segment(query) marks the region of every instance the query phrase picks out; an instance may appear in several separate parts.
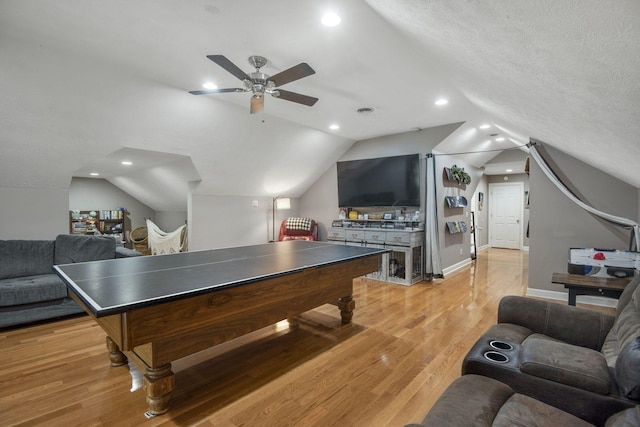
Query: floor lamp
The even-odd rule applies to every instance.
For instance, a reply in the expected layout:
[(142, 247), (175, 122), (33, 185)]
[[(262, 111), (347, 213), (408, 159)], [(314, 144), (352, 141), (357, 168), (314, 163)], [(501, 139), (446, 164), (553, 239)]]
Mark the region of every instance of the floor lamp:
[(272, 221), (272, 241), (276, 242), (275, 235), (275, 218), (276, 210), (283, 210), (290, 209), (291, 205), (290, 204), (290, 198), (279, 195), (273, 198)]

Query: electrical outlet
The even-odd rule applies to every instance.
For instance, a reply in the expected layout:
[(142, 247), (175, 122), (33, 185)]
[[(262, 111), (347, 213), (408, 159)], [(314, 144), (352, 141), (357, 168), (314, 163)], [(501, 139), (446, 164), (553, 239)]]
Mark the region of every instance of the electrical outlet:
[(461, 248), (459, 249), (460, 255), (463, 255), (463, 249)]

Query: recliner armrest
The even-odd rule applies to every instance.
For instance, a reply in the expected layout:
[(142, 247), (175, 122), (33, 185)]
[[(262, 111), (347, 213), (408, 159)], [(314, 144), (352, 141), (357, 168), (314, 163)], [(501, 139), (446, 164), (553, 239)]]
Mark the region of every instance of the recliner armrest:
[(567, 343), (596, 350), (600, 350), (604, 341), (614, 322), (615, 316), (582, 308), (539, 300), (531, 298), (516, 296), (506, 296), (500, 301), (498, 313), (498, 323), (511, 323), (525, 327), (533, 331)]

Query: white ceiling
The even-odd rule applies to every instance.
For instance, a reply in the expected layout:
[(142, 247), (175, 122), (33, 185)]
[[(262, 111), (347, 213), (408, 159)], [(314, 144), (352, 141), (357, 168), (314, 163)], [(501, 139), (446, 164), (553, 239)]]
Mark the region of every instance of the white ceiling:
[[(281, 193), (298, 197), (357, 140), (464, 121), (464, 125), (437, 147), (440, 152), (452, 153), (513, 147), (534, 137), (640, 188), (640, 174), (635, 173), (640, 153), (640, 34), (640, 3), (636, 0), (493, 0), (489, 2), (402, 0), (293, 1), (206, 0), (183, 2), (164, 0), (111, 1), (85, 0), (0, 0), (0, 185), (64, 188), (72, 175), (83, 176), (98, 166), (103, 176), (133, 194), (133, 185), (173, 174), (185, 180), (202, 180), (196, 191), (208, 194), (260, 196)], [(308, 62), (317, 73), (286, 85), (284, 89), (320, 98), (314, 108), (268, 97), (263, 114), (249, 115), (249, 93), (233, 93), (198, 96), (188, 94), (210, 79), (222, 87), (238, 87), (241, 82), (205, 57), (212, 54), (223, 54), (246, 72), (253, 71), (246, 59), (251, 55), (263, 55), (270, 61), (261, 71), (273, 75), (301, 62)], [(165, 159), (147, 168), (123, 169), (118, 162), (124, 154), (146, 154), (150, 151), (176, 155), (175, 162)], [(146, 203), (158, 210), (175, 208), (183, 202), (145, 185)], [(343, 17), (338, 27), (322, 27), (319, 17), (329, 9)], [(498, 153), (491, 151), (464, 159), (480, 167)], [(450, 103), (440, 108), (433, 103), (439, 97), (447, 97)], [(375, 113), (361, 116), (356, 109), (371, 106)], [(487, 135), (496, 133), (506, 138), (501, 144)], [(481, 123), (492, 123), (491, 130), (478, 130)], [(327, 127), (334, 122), (341, 126), (335, 132)]]

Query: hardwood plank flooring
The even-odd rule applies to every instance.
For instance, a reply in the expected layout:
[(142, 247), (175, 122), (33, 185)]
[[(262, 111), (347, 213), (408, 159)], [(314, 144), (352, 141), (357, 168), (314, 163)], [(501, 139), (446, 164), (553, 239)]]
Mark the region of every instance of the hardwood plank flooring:
[[(504, 294), (524, 295), (527, 287), (528, 261), (527, 252), (492, 249), (482, 252), (470, 266), (435, 282), (422, 282), (410, 287), (364, 279), (354, 281), (356, 306), (353, 323), (342, 326), (336, 306), (326, 305), (300, 315), (298, 326), (275, 325), (172, 363), (177, 383), (169, 413), (149, 419), (145, 418), (146, 405), (144, 393), (132, 380), (129, 366), (111, 367), (107, 356), (104, 331), (86, 316), (0, 332), (0, 426), (46, 425), (51, 426), (326, 426), (400, 426), (412, 422), (419, 422), (445, 388), (460, 375), (461, 361), (472, 344), (495, 321), (498, 302)], [(139, 383), (139, 372), (131, 367), (135, 383)]]

